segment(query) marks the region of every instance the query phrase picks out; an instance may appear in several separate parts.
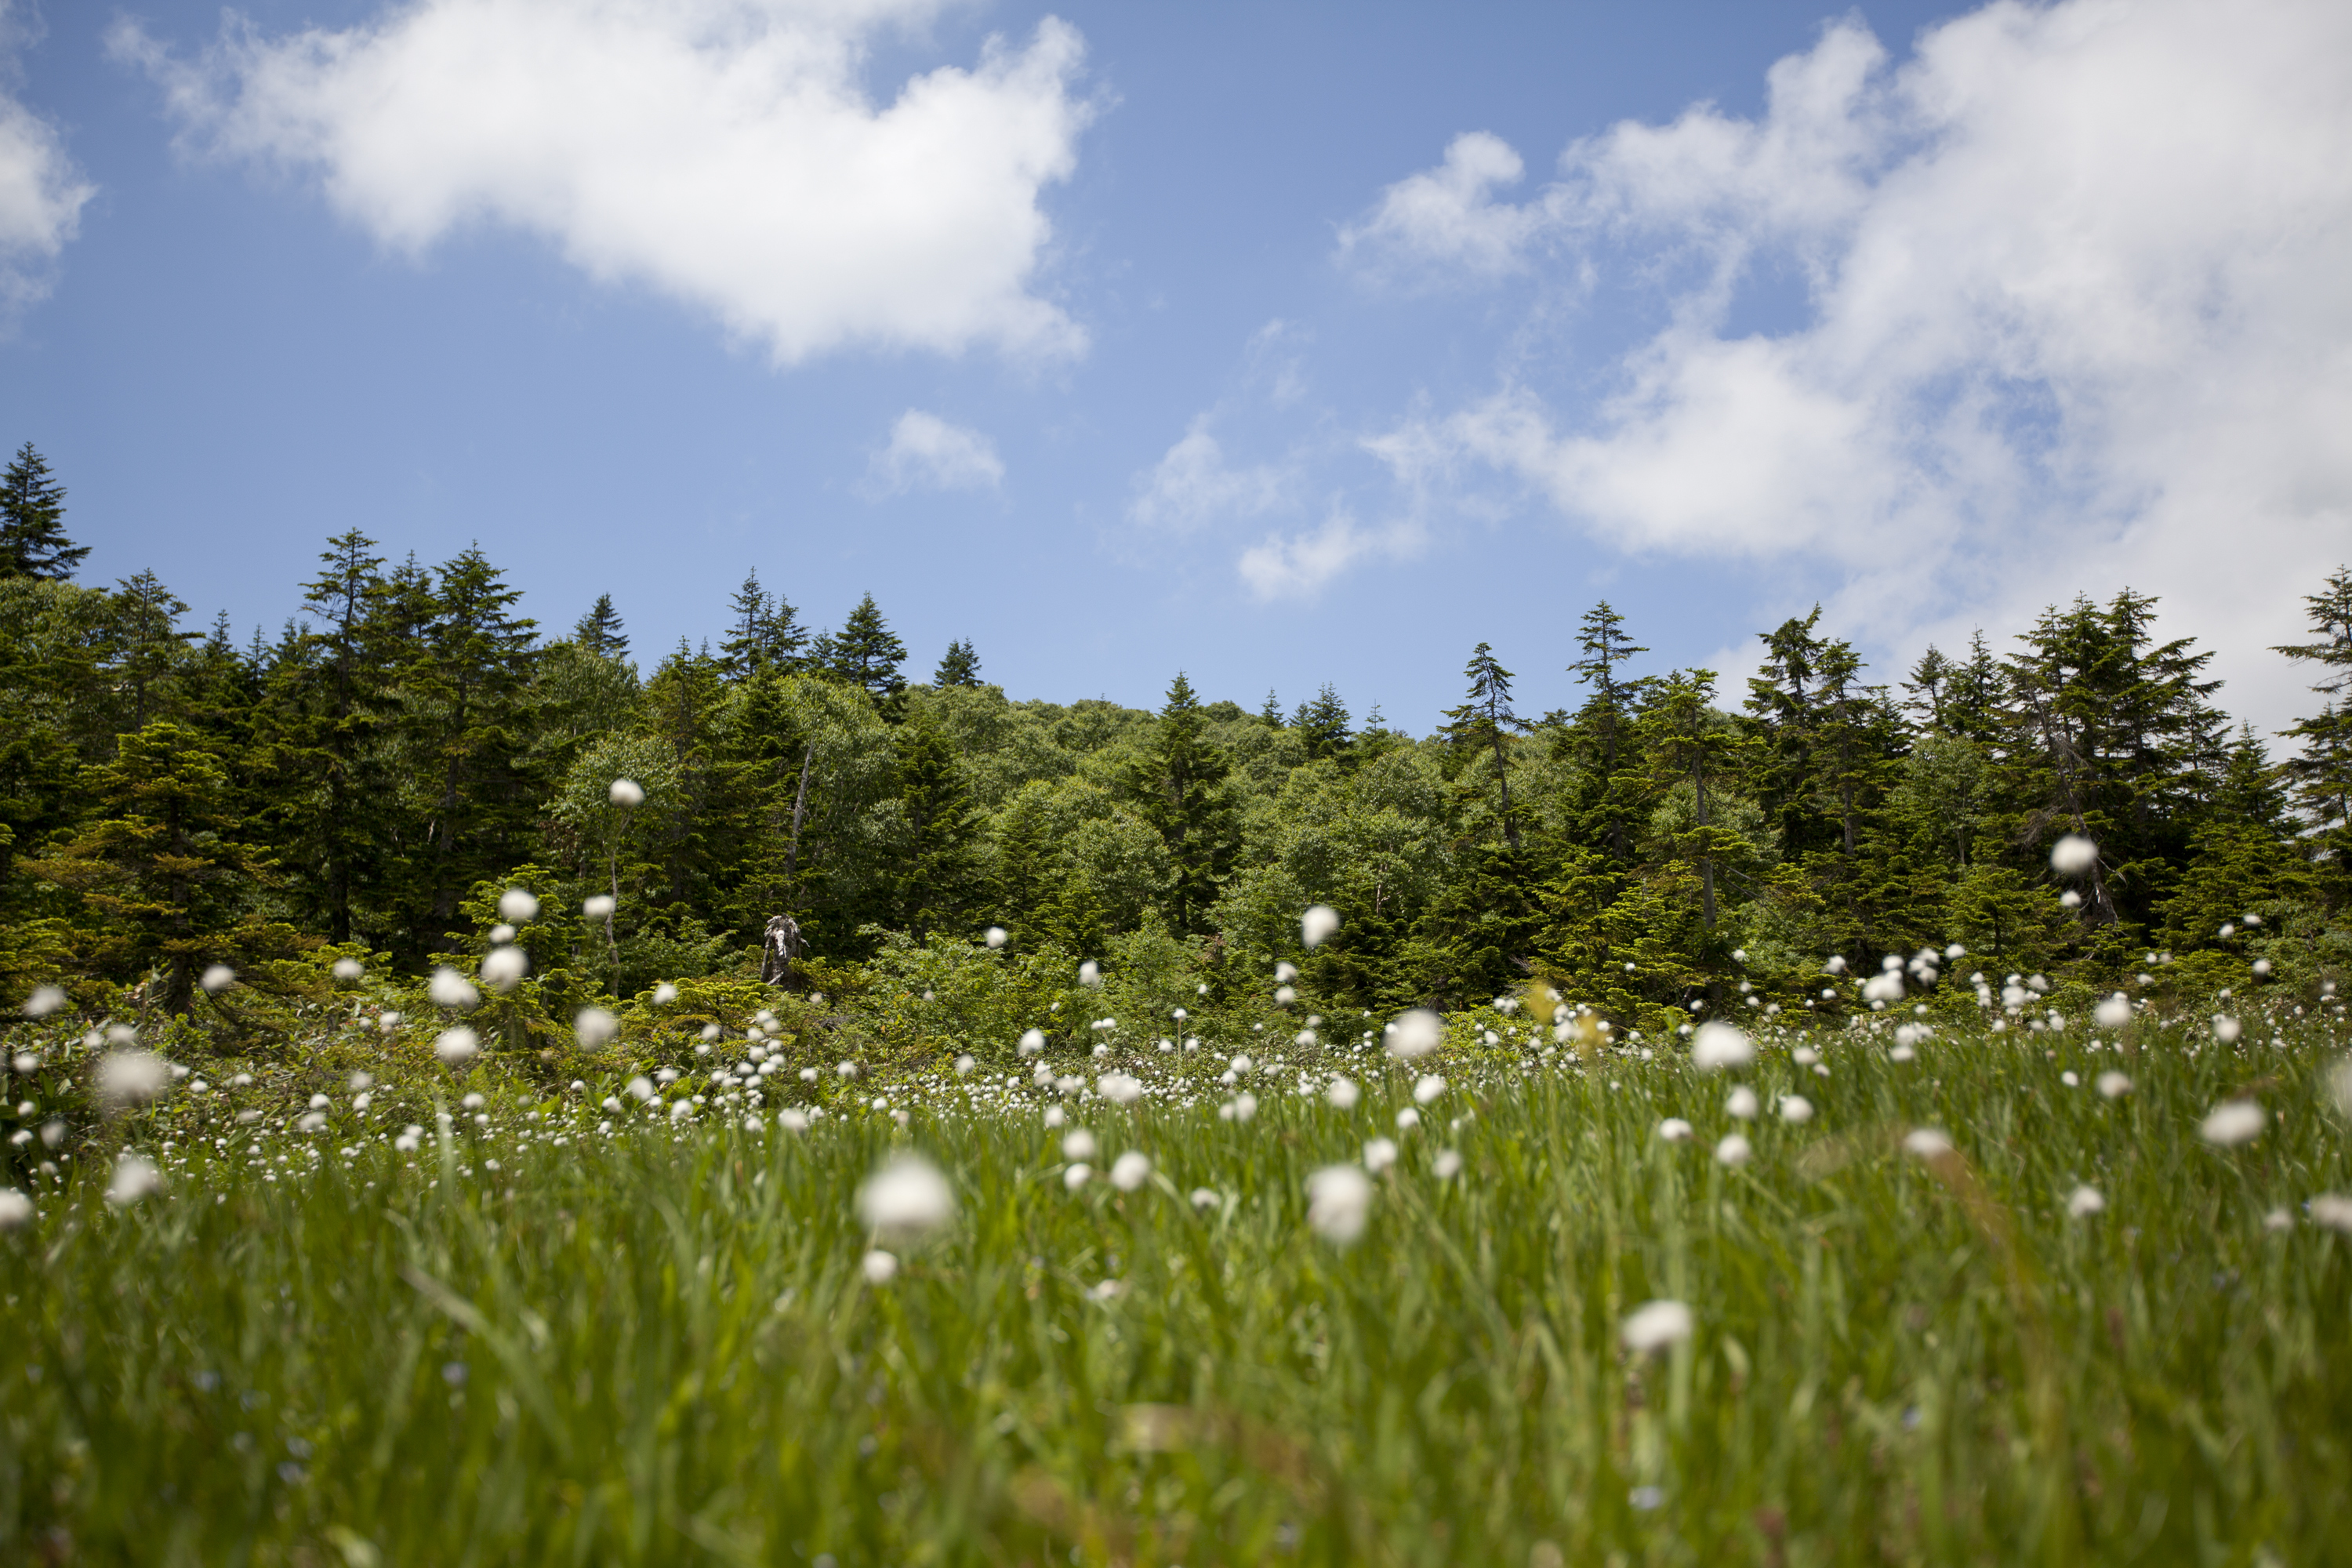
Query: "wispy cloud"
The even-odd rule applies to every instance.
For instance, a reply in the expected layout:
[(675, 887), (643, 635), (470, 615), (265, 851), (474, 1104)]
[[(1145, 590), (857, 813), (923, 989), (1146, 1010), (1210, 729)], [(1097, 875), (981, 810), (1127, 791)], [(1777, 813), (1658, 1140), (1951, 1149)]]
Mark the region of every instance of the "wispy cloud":
[(57, 127), (30, 110), (8, 88), (16, 79), (18, 50), (31, 40), (31, 22), (5, 0), (0, 0), (0, 325), (17, 310), (43, 297), (52, 283), (54, 266), (66, 245), (77, 237), (80, 213), (97, 189), (80, 176)]
[(982, 432), (950, 423), (926, 411), (909, 409), (894, 424), (888, 444), (874, 455), (869, 470), (869, 494), (896, 494), (916, 489), (951, 490), (995, 489), (1001, 486), (1006, 471), (992, 440)]
[(1139, 477), (1129, 515), (1138, 525), (1186, 533), (1211, 524), (1255, 518), (1282, 508), (1289, 502), (1289, 479), (1282, 468), (1264, 465), (1237, 467), (1230, 465), (1206, 416), (1201, 416), (1150, 470)]

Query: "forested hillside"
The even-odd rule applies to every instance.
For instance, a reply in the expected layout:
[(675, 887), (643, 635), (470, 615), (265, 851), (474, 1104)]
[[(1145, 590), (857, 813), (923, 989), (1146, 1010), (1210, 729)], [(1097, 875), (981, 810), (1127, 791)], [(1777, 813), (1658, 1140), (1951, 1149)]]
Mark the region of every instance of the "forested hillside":
[[(1015, 951), (1192, 968), (1214, 997), (1298, 961), (1302, 999), (1318, 1006), (1463, 1005), (1542, 977), (1629, 1026), (1660, 1026), (1692, 1007), (1848, 1008), (1822, 969), (1960, 945), (1969, 969), (2106, 983), (2159, 962), (2193, 987), (2314, 975), (2345, 957), (2352, 824), (2352, 573), (2314, 585), (2309, 626), (2277, 632), (2315, 677), (2312, 712), (2274, 755), (2228, 715), (2202, 648), (2137, 594), (2053, 605), (2038, 619), (1894, 672), (1870, 669), (1818, 611), (1760, 633), (1768, 659), (1747, 690), (1723, 690), (1712, 671), (1664, 668), (1607, 603), (1510, 641), (1511, 660), (1567, 668), (1585, 694), (1574, 710), (1521, 714), (1498, 648), (1470, 651), (1462, 701), (1420, 737), (1352, 711), (1331, 687), (1288, 709), (1208, 699), (1175, 672), (1158, 710), (1008, 698), (960, 640), (925, 678), (870, 595), (828, 632), (753, 576), (713, 613), (707, 640), (641, 650), (608, 596), (572, 621), (539, 622), (482, 548), (429, 565), (353, 531), (330, 539), (274, 640), (191, 629), (188, 607), (152, 572), (103, 587), (79, 582), (59, 483), (28, 445), (5, 472), (0, 618), (0, 989), (12, 1003), (53, 982), (92, 1005), (130, 985), (146, 1008), (204, 1015), (203, 971), (225, 963), (259, 992), (317, 986), (333, 957), (368, 951), (413, 973), (480, 952), (501, 889), (530, 887), (551, 912), (524, 934), (550, 1011), (705, 973), (755, 974), (766, 916), (789, 910), (808, 938), (807, 984), (847, 990), (888, 944), (975, 942), (993, 924)], [(2098, 862), (2077, 879), (2050, 870), (2050, 845), (2070, 832), (2096, 841)], [(1302, 955), (1297, 912), (1320, 901), (1340, 912), (1339, 935)], [(596, 894), (616, 900), (609, 921), (576, 912)], [(643, 785), (642, 805), (614, 804), (620, 778)]]

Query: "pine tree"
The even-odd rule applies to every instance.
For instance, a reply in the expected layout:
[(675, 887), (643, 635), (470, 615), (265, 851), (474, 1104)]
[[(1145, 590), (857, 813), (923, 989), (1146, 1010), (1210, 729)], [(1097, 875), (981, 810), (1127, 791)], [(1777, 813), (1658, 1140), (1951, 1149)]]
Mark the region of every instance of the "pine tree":
[(1208, 919), (1238, 847), (1238, 825), (1223, 789), (1229, 767), (1221, 751), (1207, 740), (1202, 706), (1186, 676), (1180, 671), (1168, 689), (1147, 752), (1129, 770), (1126, 786), (1144, 819), (1157, 831), (1169, 851), (1173, 870), (1167, 910), (1171, 929), (1189, 935), (1208, 929)]
[(1703, 926), (1712, 934), (1717, 922), (1717, 869), (1722, 859), (1739, 851), (1737, 837), (1715, 823), (1709, 791), (1719, 791), (1733, 771), (1739, 741), (1728, 719), (1711, 707), (1716, 673), (1706, 669), (1674, 670), (1657, 685), (1652, 731), (1652, 763), (1662, 781), (1688, 782), (1695, 792), (1694, 826), (1675, 847), (1677, 858), (1696, 868), (1700, 882)]
[(761, 586), (753, 569), (730, 601), (730, 630), (720, 646), (724, 673), (730, 680), (745, 680), (765, 670), (789, 671), (799, 668), (810, 639), (799, 622), (796, 610), (780, 595), (770, 595)]
[(1333, 686), (1328, 682), (1322, 686), (1313, 702), (1302, 702), (1291, 716), (1288, 726), (1301, 734), (1310, 759), (1344, 758), (1353, 734), (1350, 713)]
[(1620, 672), (1632, 657), (1648, 652), (1623, 630), (1623, 618), (1604, 599), (1582, 617), (1577, 644), (1583, 657), (1568, 669), (1591, 689), (1589, 697), (1561, 737), (1572, 750), (1583, 752), (1589, 781), (1579, 814), (1585, 841), (1601, 846), (1620, 866), (1632, 863), (1634, 834), (1647, 791), (1640, 771), (1638, 738), (1633, 734), (1636, 714), (1650, 694), (1653, 679), (1627, 680)]
[(113, 662), (117, 681), (129, 699), (128, 729), (140, 729), (169, 710), (173, 697), (173, 679), (187, 664), (187, 644), (199, 639), (201, 633), (178, 630), (178, 622), (188, 609), (151, 569), (118, 583), (111, 639), (116, 656)]
[(25, 577), (70, 581), (90, 547), (74, 545), (62, 528), (66, 490), (55, 480), (46, 462), (29, 441), (25, 443), (0, 478), (0, 579)]
[(1531, 728), (1511, 710), (1511, 672), (1502, 667), (1486, 642), (1478, 643), (1464, 671), (1470, 683), (1465, 702), (1448, 711), (1440, 733), (1457, 752), (1478, 754), (1482, 767), (1490, 758), (1491, 771), (1499, 801), (1499, 816), (1506, 840), (1514, 854), (1522, 848), (1519, 821), (1510, 795), (1507, 749), (1508, 737)]
[(1261, 722), (1271, 728), (1283, 728), (1284, 721), (1277, 694), (1274, 689), (1270, 688), (1260, 710), (1256, 716)]
[(2284, 733), (2300, 743), (2300, 753), (2286, 763), (2296, 805), (2313, 829), (2311, 847), (2322, 881), (2335, 908), (2352, 902), (2352, 570), (2340, 568), (2328, 577), (2321, 594), (2306, 596), (2311, 626), (2319, 636), (2317, 641), (2273, 648), (2294, 659), (2320, 666), (2321, 678), (2310, 689), (2324, 699), (2318, 714), (2300, 720)]
[(575, 626), (572, 639), (583, 650), (599, 658), (617, 660), (625, 659), (629, 652), (629, 643), (622, 618), (614, 606), (611, 595), (600, 594), (594, 604)]
[(967, 639), (950, 643), (932, 678), (931, 685), (938, 688), (981, 686), (980, 661), (972, 646)]
[(840, 632), (819, 637), (814, 658), (829, 673), (868, 692), (886, 719), (897, 719), (907, 683), (900, 670), (908, 653), (903, 643), (890, 629), (869, 592), (846, 619)]

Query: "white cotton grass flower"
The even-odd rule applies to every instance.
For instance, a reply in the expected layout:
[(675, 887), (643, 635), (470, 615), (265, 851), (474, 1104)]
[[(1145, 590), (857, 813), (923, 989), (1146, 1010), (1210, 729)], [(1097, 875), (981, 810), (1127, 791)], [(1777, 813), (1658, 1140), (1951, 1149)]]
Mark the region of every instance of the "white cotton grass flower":
[(1061, 1140), (1061, 1148), (1066, 1161), (1092, 1161), (1097, 1154), (1097, 1142), (1093, 1134), (1085, 1128), (1075, 1128), (1066, 1132)]
[(1204, 1211), (1222, 1206), (1223, 1197), (1216, 1190), (1205, 1187), (1200, 1187), (1192, 1190), (1188, 1195), (1190, 1203), (1197, 1210)]
[(1748, 1163), (1752, 1156), (1753, 1149), (1749, 1140), (1738, 1133), (1730, 1133), (1719, 1141), (1715, 1151), (1715, 1159), (1719, 1164), (1734, 1169)]
[(62, 988), (53, 984), (37, 986), (25, 1004), (22, 1010), (25, 1016), (37, 1019), (48, 1016), (66, 1008), (68, 1001), (67, 994)]
[(1149, 1178), (1152, 1169), (1152, 1163), (1148, 1155), (1139, 1151), (1130, 1150), (1121, 1153), (1113, 1163), (1109, 1175), (1110, 1184), (1120, 1192), (1132, 1193), (1140, 1188)]
[(2050, 865), (2061, 876), (2079, 877), (2090, 871), (2097, 862), (2098, 852), (2095, 843), (2086, 837), (2077, 834), (2068, 834), (2058, 839), (2050, 851)]
[(959, 1055), (953, 1064), (953, 1068), (958, 1077), (970, 1077), (976, 1069), (978, 1065), (977, 1058), (969, 1054)]
[(2098, 1190), (2086, 1184), (2078, 1184), (2069, 1195), (2065, 1205), (2070, 1217), (2084, 1218), (2102, 1213), (2106, 1207), (2105, 1200)]
[(2100, 1073), (2095, 1081), (2095, 1086), (2101, 1096), (2109, 1100), (2118, 1099), (2129, 1093), (2133, 1087), (2131, 1079), (2121, 1071), (2110, 1069)]
[(657, 984), (652, 995), (653, 1005), (661, 1006), (667, 1005), (676, 1002), (679, 994), (677, 985), (673, 983), (665, 981)]
[(1116, 1105), (1131, 1106), (1141, 1098), (1143, 1091), (1142, 1082), (1131, 1075), (1120, 1071), (1102, 1074), (1095, 1086), (1098, 1095)]
[(1398, 1157), (1398, 1146), (1393, 1141), (1384, 1138), (1375, 1138), (1365, 1143), (1363, 1152), (1363, 1163), (1366, 1169), (1374, 1174), (1381, 1173), (1393, 1164)]
[(2352, 1237), (2352, 1197), (2336, 1194), (2320, 1194), (2310, 1199), (2307, 1207), (2309, 1218), (2315, 1224)]
[(106, 1202), (116, 1206), (129, 1206), (161, 1190), (163, 1184), (162, 1174), (154, 1163), (137, 1152), (126, 1152), (119, 1159), (104, 1195)]
[(503, 921), (519, 925), (530, 923), (539, 913), (540, 900), (532, 892), (519, 887), (509, 887), (500, 896), (497, 910)]
[(2216, 1015), (2212, 1020), (2212, 1033), (2219, 1043), (2225, 1045), (2234, 1045), (2242, 1035), (2243, 1026), (2238, 1018), (2225, 1015)]
[(1696, 1328), (1693, 1310), (1682, 1301), (1663, 1299), (1651, 1300), (1629, 1314), (1621, 1325), (1621, 1339), (1627, 1349), (1638, 1354), (1653, 1354), (1691, 1339)]
[(1318, 904), (1308, 908), (1302, 916), (1301, 924), (1303, 945), (1308, 949), (1314, 949), (1336, 932), (1340, 926), (1340, 916), (1328, 905)]
[(1428, 1009), (1415, 1008), (1400, 1015), (1388, 1035), (1386, 1048), (1391, 1056), (1401, 1060), (1412, 1060), (1436, 1050), (1444, 1037), (1444, 1024), (1439, 1015)]
[(1864, 1001), (1890, 1004), (1901, 1001), (1906, 993), (1899, 971), (1886, 970), (1870, 978), (1864, 985), (1863, 994)]
[(633, 809), (644, 804), (646, 793), (641, 784), (628, 778), (615, 778), (608, 787), (608, 798), (614, 805), (625, 809)]
[(428, 996), (436, 1006), (455, 1010), (469, 1010), (479, 1004), (479, 995), (475, 985), (453, 969), (442, 966), (435, 971), (428, 984)]
[(1699, 1026), (1693, 1037), (1690, 1058), (1692, 1065), (1704, 1070), (1717, 1070), (1748, 1066), (1755, 1060), (1755, 1046), (1746, 1032), (1734, 1026), (1717, 1021), (1711, 1021)]
[(2244, 1145), (2258, 1137), (2266, 1124), (2267, 1115), (2261, 1106), (2252, 1100), (2241, 1099), (2223, 1101), (2213, 1108), (2200, 1122), (2199, 1131), (2201, 1141), (2217, 1147), (2228, 1148)]
[(337, 960), (331, 969), (332, 975), (339, 982), (349, 984), (357, 982), (365, 977), (365, 968), (362, 963), (356, 958), (346, 956)]
[(226, 989), (236, 983), (236, 971), (227, 964), (216, 963), (206, 967), (198, 983), (207, 994), (215, 994)]
[(1922, 1127), (1914, 1130), (1904, 1138), (1904, 1147), (1908, 1153), (1924, 1160), (1932, 1160), (1954, 1153), (1954, 1144), (1948, 1134), (1940, 1129)]
[(1103, 983), (1097, 961), (1088, 960), (1081, 963), (1078, 972), (1078, 982), (1083, 987), (1097, 988)]
[(1354, 1080), (1344, 1076), (1334, 1077), (1325, 1091), (1324, 1098), (1330, 1106), (1343, 1111), (1351, 1110), (1360, 1100), (1360, 1089)]
[(887, 1160), (860, 1188), (857, 1196), (858, 1212), (870, 1228), (883, 1236), (918, 1237), (946, 1225), (953, 1216), (956, 1205), (953, 1191), (944, 1174), (927, 1160), (914, 1153), (899, 1153)]
[(1726, 1110), (1727, 1114), (1736, 1120), (1753, 1121), (1758, 1114), (1759, 1107), (1759, 1096), (1749, 1088), (1744, 1085), (1733, 1087), (1727, 1098)]
[(1039, 1054), (1045, 1049), (1045, 1038), (1041, 1029), (1032, 1028), (1024, 1033), (1018, 1044), (1018, 1054), (1024, 1058)]
[(462, 1066), (478, 1055), (480, 1048), (479, 1037), (472, 1028), (458, 1025), (444, 1031), (436, 1037), (434, 1046), (435, 1055), (446, 1065), (454, 1068)]
[(97, 1069), (97, 1087), (100, 1098), (114, 1107), (147, 1104), (162, 1094), (171, 1081), (170, 1065), (161, 1057), (143, 1049), (114, 1050), (100, 1059)]
[(1286, 961), (1276, 963), (1274, 978), (1278, 985), (1286, 985), (1297, 979), (1298, 972), (1295, 965)]
[(2119, 1029), (2132, 1022), (2133, 1009), (2129, 999), (2123, 992), (2116, 992), (2096, 1005), (2093, 1014), (2094, 1021), (2099, 1027), (2106, 1029)]
[(2352, 1121), (2352, 1058), (2348, 1058), (2334, 1068), (2329, 1078), (2331, 1092), (2340, 1115)]
[(513, 942), (519, 934), (516, 927), (509, 923), (501, 923), (491, 928), (487, 936), (488, 943), (494, 947)]
[(1779, 1100), (1779, 1112), (1783, 1121), (1792, 1124), (1801, 1124), (1810, 1121), (1814, 1114), (1814, 1107), (1807, 1098), (1797, 1095), (1784, 1095)]
[(590, 1006), (581, 1010), (575, 1016), (575, 1037), (582, 1048), (593, 1049), (610, 1041), (618, 1031), (619, 1025), (614, 1015), (601, 1007)]
[(616, 910), (616, 900), (611, 894), (597, 894), (591, 896), (584, 900), (582, 907), (583, 916), (590, 921), (602, 921), (609, 919)]
[(1694, 1136), (1693, 1125), (1686, 1120), (1670, 1117), (1662, 1120), (1657, 1125), (1656, 1135), (1660, 1140), (1673, 1143), (1689, 1142)]
[(0, 1232), (14, 1232), (29, 1225), (36, 1216), (36, 1208), (31, 1199), (24, 1193), (13, 1187), (0, 1187)]
[(867, 1251), (861, 1260), (861, 1271), (866, 1281), (870, 1285), (877, 1287), (890, 1283), (898, 1274), (899, 1267), (898, 1258), (890, 1252), (879, 1248)]
[(1063, 1173), (1063, 1178), (1066, 1191), (1076, 1192), (1088, 1182), (1092, 1175), (1091, 1166), (1084, 1162), (1072, 1162), (1066, 1165)]
[(1446, 1080), (1442, 1077), (1435, 1075), (1423, 1075), (1416, 1080), (1412, 1096), (1417, 1104), (1424, 1106), (1429, 1105), (1443, 1095), (1446, 1088)]
[(479, 972), (481, 980), (500, 994), (512, 992), (529, 971), (528, 959), (522, 949), (513, 946), (500, 946), (492, 949), (483, 959)]
[(1323, 1239), (1345, 1247), (1360, 1239), (1367, 1227), (1374, 1190), (1372, 1181), (1360, 1167), (1350, 1164), (1323, 1166), (1307, 1177), (1307, 1223)]
[(1447, 1149), (1438, 1152), (1432, 1163), (1433, 1173), (1440, 1180), (1450, 1181), (1460, 1173), (1464, 1166), (1464, 1158), (1456, 1150)]
[(983, 940), (987, 947), (992, 950), (1003, 948), (1009, 938), (1005, 929), (1000, 926), (990, 926), (984, 933)]
[(1415, 1108), (1409, 1106), (1401, 1109), (1395, 1113), (1394, 1124), (1401, 1131), (1407, 1131), (1418, 1126), (1421, 1121), (1420, 1111)]

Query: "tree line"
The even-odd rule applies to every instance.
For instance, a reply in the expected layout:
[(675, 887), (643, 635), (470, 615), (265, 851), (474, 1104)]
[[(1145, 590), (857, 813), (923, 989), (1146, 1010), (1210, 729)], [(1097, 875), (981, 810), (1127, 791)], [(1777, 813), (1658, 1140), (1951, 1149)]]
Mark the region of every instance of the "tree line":
[[(52, 982), (186, 1014), (214, 963), (261, 977), (364, 949), (411, 973), (480, 949), (500, 889), (526, 885), (559, 911), (613, 896), (610, 924), (552, 915), (530, 935), (553, 999), (635, 994), (661, 979), (755, 970), (765, 917), (793, 911), (818, 976), (846, 976), (888, 943), (971, 940), (993, 924), (1015, 950), (1186, 964), (1214, 990), (1258, 985), (1276, 960), (1301, 962), (1305, 992), (1324, 1006), (1465, 1005), (1543, 978), (1622, 1020), (1664, 1021), (1694, 1002), (1814, 1005), (1822, 963), (1962, 945), (1984, 969), (2112, 979), (2161, 954), (2213, 986), (2247, 974), (2252, 934), (2314, 973), (2343, 959), (2352, 879), (2352, 573), (2338, 570), (2309, 598), (2310, 627), (2280, 650), (2314, 668), (2315, 702), (2280, 757), (2218, 705), (2209, 651), (2158, 630), (2156, 601), (2133, 592), (2053, 605), (2015, 637), (1928, 652), (1896, 680), (1878, 680), (1817, 609), (1760, 634), (1765, 661), (1741, 693), (1705, 668), (1657, 668), (1617, 611), (1596, 604), (1554, 652), (1583, 692), (1575, 708), (1521, 715), (1509, 668), (1482, 642), (1466, 662), (1464, 699), (1426, 738), (1355, 716), (1331, 686), (1290, 710), (1205, 700), (1178, 673), (1157, 710), (1008, 699), (959, 639), (923, 681), (870, 594), (828, 631), (750, 574), (707, 640), (640, 659), (609, 595), (551, 636), (478, 546), (429, 566), (352, 531), (331, 538), (278, 636), (236, 644), (224, 616), (205, 632), (154, 573), (84, 586), (60, 484), (28, 444), (0, 478), (0, 975), (11, 999)], [(2053, 874), (2048, 847), (2069, 832), (2095, 840), (2098, 861), (2079, 879)], [(1340, 911), (1339, 935), (1299, 954), (1297, 912), (1318, 901)]]

